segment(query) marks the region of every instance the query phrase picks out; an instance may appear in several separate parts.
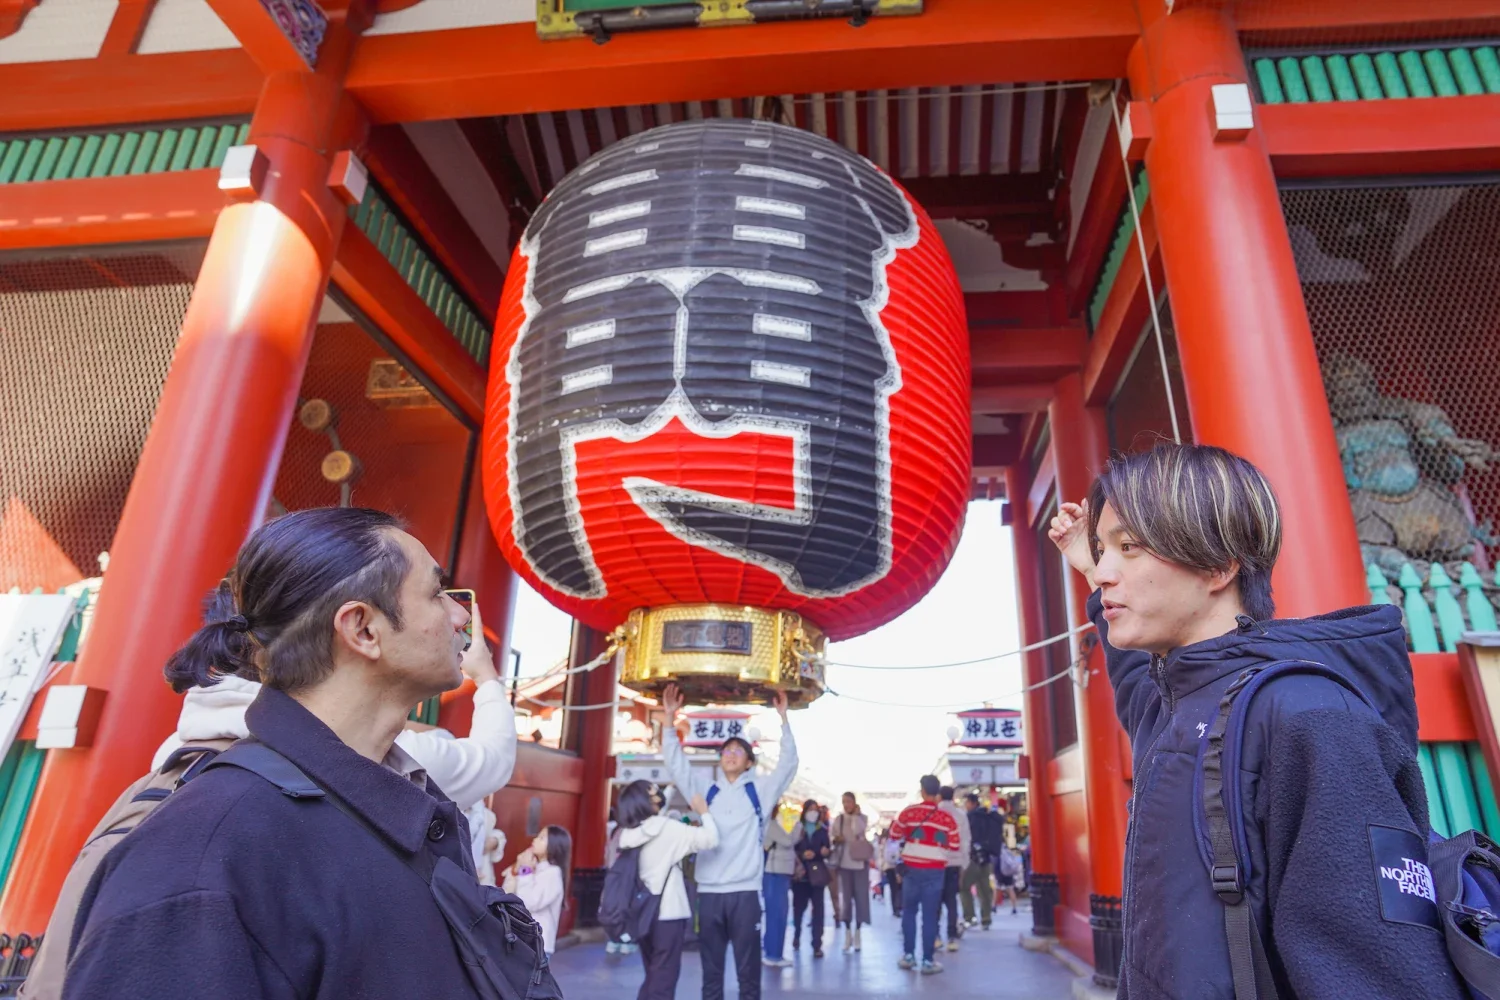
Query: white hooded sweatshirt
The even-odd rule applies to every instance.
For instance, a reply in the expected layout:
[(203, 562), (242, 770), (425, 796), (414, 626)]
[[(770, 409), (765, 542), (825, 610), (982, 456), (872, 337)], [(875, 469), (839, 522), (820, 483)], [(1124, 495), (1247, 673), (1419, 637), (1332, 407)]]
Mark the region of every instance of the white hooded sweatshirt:
[(680, 863), (687, 855), (714, 849), (719, 843), (719, 832), (712, 815), (702, 816), (702, 827), (688, 825), (659, 814), (648, 818), (638, 827), (624, 829), (620, 835), (619, 849), (641, 848), (638, 870), (639, 876), (647, 890), (662, 897), (658, 920), (686, 919), (692, 916)]
[[(479, 686), (474, 695), (474, 713), (469, 737), (456, 738), (445, 730), (402, 731), (395, 742), (419, 764), (431, 779), (463, 812), (504, 786), (513, 774), (516, 758), (516, 726), (514, 713), (501, 682), (490, 680)], [(259, 692), (261, 684), (229, 674), (212, 687), (196, 687), (187, 691), (176, 732), (161, 745), (152, 762), (157, 769), (175, 749), (197, 740), (246, 738), (249, 734), (245, 719), (246, 711)]]

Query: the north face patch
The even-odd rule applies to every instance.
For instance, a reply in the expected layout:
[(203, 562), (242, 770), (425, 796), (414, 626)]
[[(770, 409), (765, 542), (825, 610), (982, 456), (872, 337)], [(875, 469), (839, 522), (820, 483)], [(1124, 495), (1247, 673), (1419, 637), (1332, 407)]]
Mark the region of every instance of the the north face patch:
[(1425, 926), (1440, 930), (1439, 908), (1432, 873), (1426, 862), (1427, 854), (1425, 846), (1419, 836), (1409, 831), (1371, 824), (1369, 831), (1376, 884), (1380, 897), (1383, 917), (1387, 921)]

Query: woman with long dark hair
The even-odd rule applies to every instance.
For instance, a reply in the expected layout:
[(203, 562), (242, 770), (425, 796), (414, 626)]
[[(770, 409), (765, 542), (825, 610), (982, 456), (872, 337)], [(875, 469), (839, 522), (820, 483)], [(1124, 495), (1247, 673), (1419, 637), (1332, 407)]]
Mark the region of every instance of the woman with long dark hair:
[(797, 865), (792, 881), (794, 934), (793, 939), (793, 950), (800, 949), (803, 914), (811, 907), (810, 927), (814, 958), (822, 958), (824, 954), (822, 947), (825, 917), (825, 893), (831, 881), (827, 859), (832, 852), (827, 827), (822, 822), (821, 809), (816, 801), (809, 799), (804, 804), (801, 818), (797, 827), (794, 848)]
[(647, 890), (662, 897), (656, 919), (647, 937), (638, 942), (646, 976), (638, 994), (638, 1000), (671, 1000), (680, 974), (682, 953), (691, 914), (681, 863), (688, 855), (718, 846), (718, 830), (702, 796), (695, 796), (690, 806), (701, 818), (701, 827), (673, 821), (660, 814), (666, 799), (656, 784), (640, 779), (624, 787), (615, 813), (622, 831), (619, 842), (620, 850), (640, 850), (638, 873)]
[(521, 898), (542, 929), (545, 951), (550, 955), (555, 951), (557, 931), (562, 910), (570, 890), (572, 837), (562, 826), (548, 825), (539, 832), (528, 849), (521, 852), (514, 865), (505, 870), (503, 888)]

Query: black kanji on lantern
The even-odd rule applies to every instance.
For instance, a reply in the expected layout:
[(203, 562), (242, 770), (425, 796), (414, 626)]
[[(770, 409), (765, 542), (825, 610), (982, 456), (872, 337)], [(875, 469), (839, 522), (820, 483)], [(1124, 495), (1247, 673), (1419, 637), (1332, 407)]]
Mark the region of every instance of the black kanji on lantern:
[(625, 483), (635, 501), (678, 538), (772, 570), (795, 592), (818, 597), (847, 593), (883, 576), (890, 566), (888, 396), (900, 386), (900, 370), (879, 316), (886, 299), (885, 266), (918, 238), (917, 220), (902, 191), (868, 161), (808, 132), (762, 122), (720, 120), (669, 125), (619, 143), (589, 161), (558, 185), (529, 226), (520, 250), (527, 256), (526, 319), (506, 367), (512, 393), (509, 464), (517, 543), (540, 577), (566, 593), (593, 598), (604, 594), (578, 509), (573, 447), (590, 439), (642, 440), (675, 417), (700, 436), (719, 438), (749, 431), (791, 437), (795, 445), (796, 509), (767, 506), (638, 478)]

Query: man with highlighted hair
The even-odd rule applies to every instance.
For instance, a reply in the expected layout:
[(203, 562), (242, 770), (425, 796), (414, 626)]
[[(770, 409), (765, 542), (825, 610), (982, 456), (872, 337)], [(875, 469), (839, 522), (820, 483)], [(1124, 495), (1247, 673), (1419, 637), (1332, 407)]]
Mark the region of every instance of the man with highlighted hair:
[(1447, 956), (1435, 893), (1413, 893), (1383, 872), (1393, 869), (1427, 871), (1428, 810), (1419, 766), (1413, 676), (1398, 608), (1360, 606), (1309, 619), (1275, 620), (1270, 578), (1283, 540), (1280, 510), (1268, 480), (1248, 461), (1215, 447), (1162, 445), (1147, 453), (1115, 458), (1095, 481), (1085, 504), (1062, 503), (1049, 537), (1096, 589), (1087, 608), (1103, 639), (1119, 719), (1132, 738), (1134, 799), (1125, 861), (1124, 942), (1118, 995), (1125, 1000), (1260, 1000), (1365, 997), (1454, 1000), (1467, 995)]

